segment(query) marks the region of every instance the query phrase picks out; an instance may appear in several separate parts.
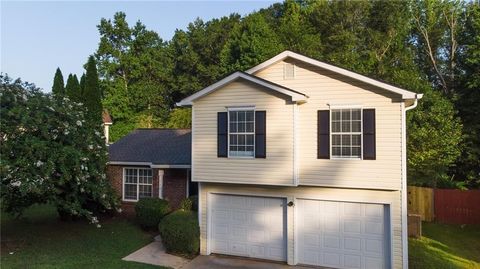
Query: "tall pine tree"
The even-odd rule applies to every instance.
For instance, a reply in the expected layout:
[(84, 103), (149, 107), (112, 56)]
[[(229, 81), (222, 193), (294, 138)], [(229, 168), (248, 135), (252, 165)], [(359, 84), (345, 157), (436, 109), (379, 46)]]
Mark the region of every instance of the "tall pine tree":
[(57, 68), (55, 74), (52, 88), (52, 92), (55, 96), (59, 96), (64, 95), (65, 91), (64, 86), (64, 81), (62, 73), (60, 69), (61, 68)]
[(80, 79), (79, 85), (80, 89), (82, 102), (84, 102), (84, 98), (85, 84), (85, 73), (83, 73)]
[(67, 82), (65, 89), (65, 93), (72, 101), (77, 102), (83, 102), (82, 97), (81, 88), (77, 77), (74, 73), (74, 75), (70, 74), (68, 77)]
[(88, 110), (88, 118), (92, 120), (100, 123), (102, 118), (102, 112), (101, 95), (100, 91), (98, 74), (95, 60), (93, 56), (90, 56), (86, 65), (85, 85), (84, 94), (84, 103)]

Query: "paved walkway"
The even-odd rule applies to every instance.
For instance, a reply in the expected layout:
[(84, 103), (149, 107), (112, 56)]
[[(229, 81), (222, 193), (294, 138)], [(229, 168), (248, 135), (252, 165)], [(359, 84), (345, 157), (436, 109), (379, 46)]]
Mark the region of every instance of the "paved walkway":
[(292, 266), (287, 265), (283, 263), (279, 263), (262, 261), (243, 258), (239, 258), (227, 256), (212, 255), (208, 256), (202, 256), (200, 255), (180, 269), (308, 269), (312, 269), (312, 267)]
[(122, 260), (131, 261), (150, 264), (168, 267), (178, 269), (190, 262), (190, 260), (175, 255), (167, 254), (159, 236), (155, 237), (155, 241), (123, 258)]

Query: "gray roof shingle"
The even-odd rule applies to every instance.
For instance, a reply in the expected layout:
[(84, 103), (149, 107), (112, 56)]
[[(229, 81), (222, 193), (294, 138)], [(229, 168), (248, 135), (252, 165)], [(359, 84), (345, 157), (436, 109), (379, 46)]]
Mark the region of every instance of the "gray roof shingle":
[(190, 165), (191, 161), (191, 129), (138, 129), (133, 131), (113, 144), (109, 146), (109, 160), (117, 162), (147, 162), (159, 165)]

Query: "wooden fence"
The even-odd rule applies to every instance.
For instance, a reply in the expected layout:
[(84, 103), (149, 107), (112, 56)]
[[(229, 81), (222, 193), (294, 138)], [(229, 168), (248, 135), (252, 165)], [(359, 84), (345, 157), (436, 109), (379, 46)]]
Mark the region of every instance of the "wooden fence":
[(442, 223), (453, 224), (480, 224), (480, 190), (470, 190), (466, 191), (451, 189), (437, 189), (408, 186), (408, 214), (418, 214), (422, 216), (422, 220), (430, 222), (435, 220)]
[(422, 221), (430, 222), (434, 220), (434, 194), (433, 189), (420, 187), (408, 186), (408, 214), (416, 214), (421, 215)]
[(472, 190), (464, 191), (452, 189), (435, 189), (434, 200), (435, 220), (442, 223), (459, 224), (480, 224), (480, 190)]

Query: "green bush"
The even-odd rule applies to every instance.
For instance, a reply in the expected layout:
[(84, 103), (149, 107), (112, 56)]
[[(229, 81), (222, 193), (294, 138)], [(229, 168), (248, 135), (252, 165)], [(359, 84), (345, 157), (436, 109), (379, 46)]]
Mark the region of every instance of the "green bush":
[(188, 199), (192, 201), (192, 205), (191, 210), (194, 211), (198, 211), (198, 195), (193, 195), (188, 198)]
[(180, 209), (184, 211), (191, 211), (192, 209), (192, 204), (193, 204), (191, 199), (188, 197), (182, 200), (180, 205)]
[(153, 228), (157, 226), (164, 216), (168, 214), (171, 210), (169, 205), (167, 201), (159, 198), (141, 198), (135, 206), (136, 216), (137, 221), (142, 227), (147, 228)]
[(166, 216), (159, 224), (159, 231), (164, 245), (169, 252), (178, 253), (189, 255), (193, 255), (197, 254), (199, 250), (200, 240), (199, 238), (200, 234), (197, 215), (195, 212), (189, 211), (178, 210)]

